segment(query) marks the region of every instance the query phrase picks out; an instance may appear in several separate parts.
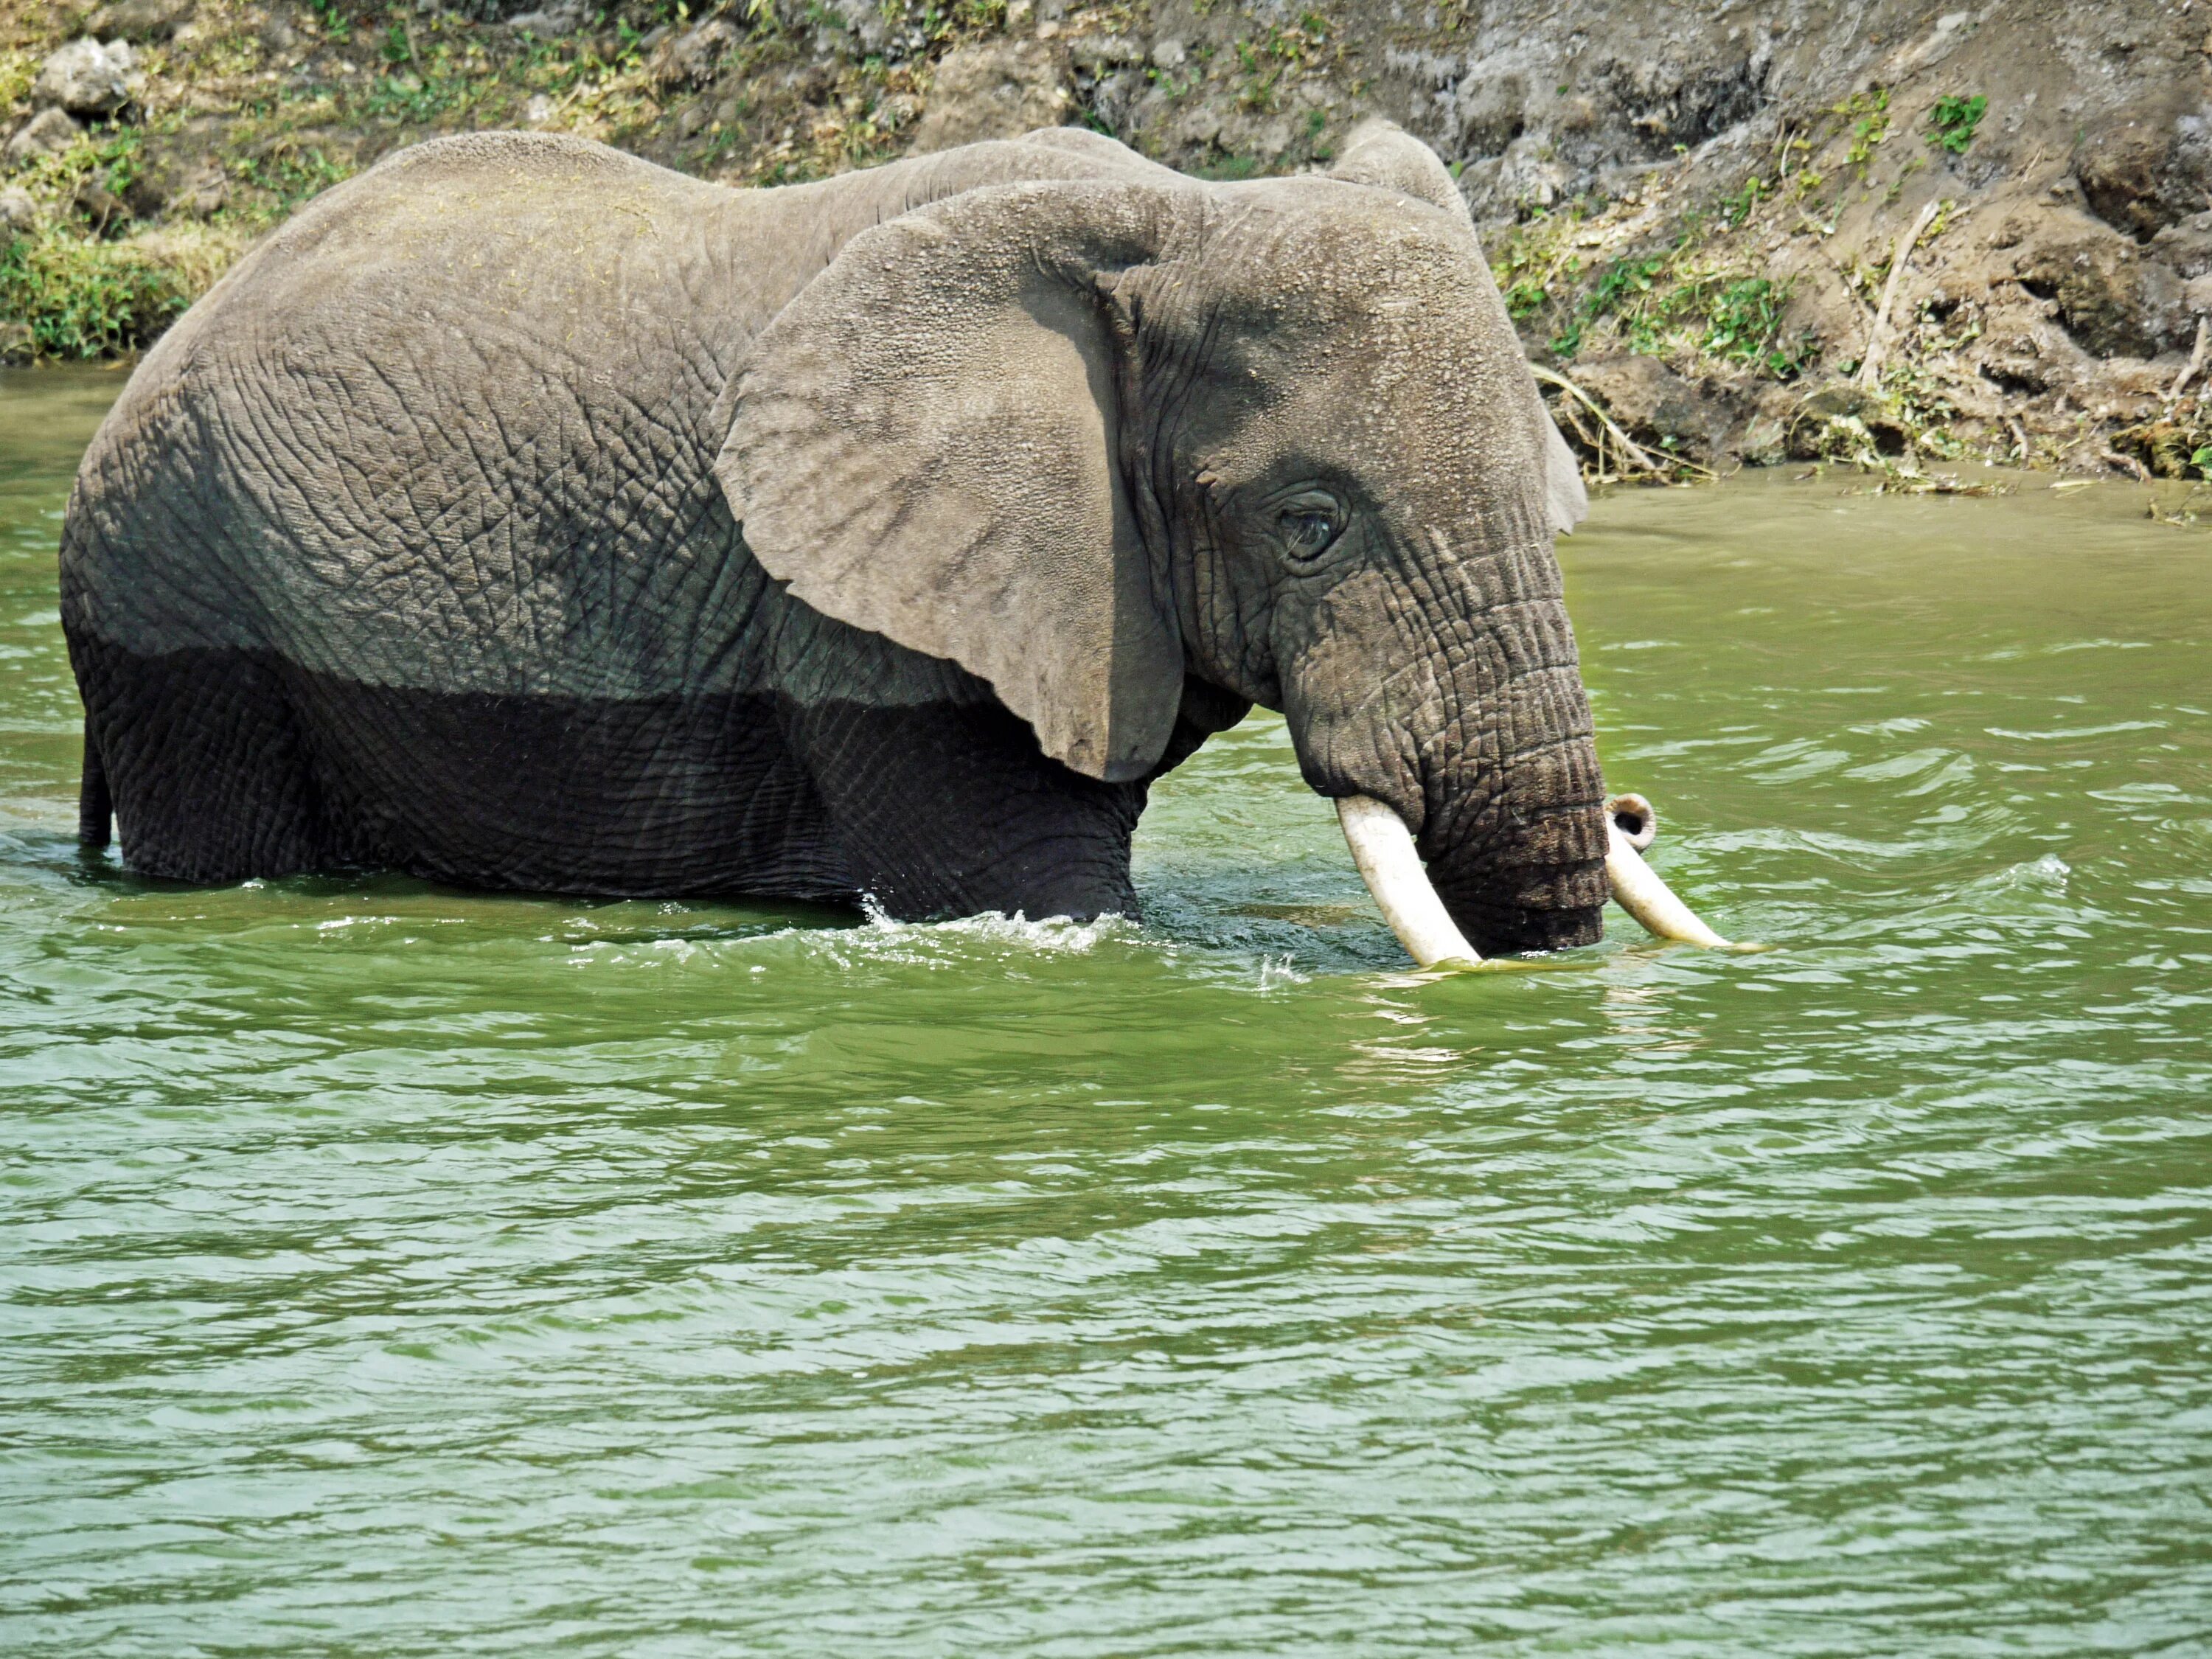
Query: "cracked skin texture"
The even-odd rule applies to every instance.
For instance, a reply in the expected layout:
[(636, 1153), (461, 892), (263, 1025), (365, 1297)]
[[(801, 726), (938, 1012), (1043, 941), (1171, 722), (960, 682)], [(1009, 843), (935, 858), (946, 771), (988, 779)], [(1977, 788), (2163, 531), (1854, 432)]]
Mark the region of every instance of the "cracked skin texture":
[[(881, 902), (894, 915), (1134, 913), (1127, 848), (1150, 782), (1259, 701), (1285, 708), (1315, 787), (1389, 799), (1415, 828), (1444, 898), (1485, 949), (1559, 945), (1596, 936), (1602, 789), (1548, 539), (1543, 418), (1463, 214), (1429, 152), (1390, 130), (1346, 156), (1347, 180), (1202, 186), (1085, 134), (975, 145), (805, 187), (732, 191), (568, 137), (482, 134), (417, 147), (328, 194), (240, 265), (150, 353), (86, 456), (64, 532), (64, 623), (88, 714), (83, 830), (148, 873), (209, 882), (368, 863), (472, 885), (611, 894), (731, 893)], [(1346, 521), (1322, 564), (1292, 568), (1271, 538), (1285, 490), (1324, 486)], [(1012, 345), (985, 404), (945, 391), (965, 329)], [(947, 308), (916, 341), (896, 293), (935, 271)], [(1382, 386), (1394, 408), (1347, 422), (1335, 447), (1316, 430)], [(1105, 246), (1098, 202), (1123, 215)]]

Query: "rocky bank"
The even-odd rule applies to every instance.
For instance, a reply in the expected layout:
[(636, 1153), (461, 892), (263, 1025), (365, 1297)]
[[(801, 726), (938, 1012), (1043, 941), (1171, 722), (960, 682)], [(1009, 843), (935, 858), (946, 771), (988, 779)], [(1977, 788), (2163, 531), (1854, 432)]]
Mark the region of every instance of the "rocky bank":
[(141, 347), (261, 234), (306, 199), (397, 146), (464, 127), (522, 126), (580, 131), (683, 170), (738, 183), (787, 181), (1050, 123), (1086, 123), (1189, 172), (1228, 179), (1322, 166), (1358, 118), (1387, 114), (1435, 145), (1459, 177), (1528, 351), (1593, 473), (1666, 476), (1795, 458), (1856, 459), (1922, 486), (1978, 460), (2212, 479), (2212, 418), (2201, 402), (2212, 304), (2212, 0), (1998, 0), (1975, 7), (1905, 0), (1688, 5), (1667, 0), (1482, 0), (1304, 6), (1203, 0), (1086, 7), (1057, 0), (743, 0), (694, 9), (678, 0), (416, 0), (401, 6), (216, 0), (6, 0), (0, 19), (0, 357), (120, 355)]

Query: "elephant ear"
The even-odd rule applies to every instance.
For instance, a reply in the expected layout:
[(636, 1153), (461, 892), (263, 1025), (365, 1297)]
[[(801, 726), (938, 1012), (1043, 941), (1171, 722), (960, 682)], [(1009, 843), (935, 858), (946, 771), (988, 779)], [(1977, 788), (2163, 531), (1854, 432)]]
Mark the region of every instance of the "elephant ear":
[(761, 335), (742, 374), (732, 428), (714, 469), (755, 556), (799, 599), (825, 615), (967, 668), (1032, 726), (1044, 751), (1082, 774), (1113, 781), (1142, 776), (1158, 762), (1172, 729), (1183, 681), (1180, 635), (1139, 532), (1121, 467), (1121, 330), (1111, 307), (1114, 278), (1156, 256), (1190, 198), (1135, 183), (1027, 183), (978, 189), (908, 213), (858, 234)]
[(1455, 180), (1433, 149), (1388, 120), (1374, 117), (1359, 123), (1349, 137), (1343, 152), (1328, 175), (1345, 181), (1388, 190), (1437, 207), (1455, 217), (1473, 232), (1473, 218)]
[(1549, 413), (1539, 401), (1537, 417), (1542, 427), (1545, 453), (1546, 499), (1551, 526), (1556, 533), (1569, 534), (1589, 514), (1589, 502), (1578, 461)]

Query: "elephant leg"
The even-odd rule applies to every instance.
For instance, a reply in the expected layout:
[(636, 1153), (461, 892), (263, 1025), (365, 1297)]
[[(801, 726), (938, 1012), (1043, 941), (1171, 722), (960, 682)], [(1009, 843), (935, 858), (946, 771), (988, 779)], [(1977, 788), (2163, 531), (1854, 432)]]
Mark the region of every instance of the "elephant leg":
[(785, 707), (786, 738), (802, 757), (830, 817), (856, 886), (896, 918), (913, 920), (994, 910), (1032, 917), (1139, 914), (1129, 866), (1131, 837), (1147, 797), (1144, 783), (1106, 784), (1085, 777), (1043, 755), (1029, 726), (996, 705), (870, 706), (836, 702)]
[(307, 753), (283, 681), (275, 664), (257, 653), (234, 649), (191, 649), (145, 657), (92, 637), (70, 640), (71, 658), (86, 707), (88, 771), (83, 830), (89, 840), (105, 841), (105, 812), (93, 837), (92, 772), (112, 805), (125, 863), (141, 873), (196, 882), (222, 882), (301, 872), (334, 863)]
[(100, 750), (88, 729), (85, 737), (79, 794), (79, 843), (88, 850), (104, 849), (110, 844), (113, 805)]

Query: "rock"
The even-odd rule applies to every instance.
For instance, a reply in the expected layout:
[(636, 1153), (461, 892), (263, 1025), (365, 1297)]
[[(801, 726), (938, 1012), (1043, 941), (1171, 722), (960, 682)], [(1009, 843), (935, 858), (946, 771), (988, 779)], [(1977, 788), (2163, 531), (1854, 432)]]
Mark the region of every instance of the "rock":
[(125, 222), (132, 216), (125, 203), (95, 180), (87, 179), (78, 185), (71, 198), (73, 207), (89, 222), (96, 235)]
[(2160, 231), (2152, 240), (2151, 252), (2185, 280), (2212, 275), (2212, 211), (2199, 213)]
[[(890, 30), (880, 0), (830, 0), (827, 9), (839, 19), (863, 56), (881, 54), (890, 43)], [(1015, 27), (1014, 6), (1008, 6), (1008, 26)]]
[(1170, 37), (1164, 37), (1155, 41), (1151, 51), (1151, 61), (1153, 66), (1164, 72), (1171, 72), (1182, 67), (1188, 58), (1188, 50), (1183, 40)]
[(88, 118), (111, 116), (128, 104), (136, 94), (137, 55), (125, 41), (105, 43), (84, 38), (70, 42), (49, 56), (43, 64), (30, 92), (34, 106), (55, 106), (72, 115)]
[(208, 218), (228, 204), (228, 179), (220, 166), (210, 163), (185, 180), (167, 205), (173, 214), (196, 218)]
[(1729, 434), (1725, 442), (1726, 452), (1747, 465), (1761, 466), (1778, 465), (1787, 459), (1788, 428), (1784, 420), (1776, 415), (1757, 412)]
[(1101, 77), (1091, 89), (1089, 108), (1109, 130), (1121, 133), (1133, 129), (1135, 104), (1146, 90), (1146, 83), (1137, 72), (1125, 70)]
[(510, 30), (543, 39), (560, 38), (576, 33), (587, 21), (588, 12), (582, 0), (550, 0), (550, 3), (507, 18), (504, 26)]
[(34, 338), (29, 324), (9, 320), (0, 320), (0, 365), (20, 365), (32, 362), (35, 350)]
[(1728, 410), (1652, 356), (1628, 355), (1575, 362), (1570, 378), (1603, 405), (1613, 419), (1638, 442), (1661, 453), (1708, 459), (1720, 453), (1723, 438), (1733, 422)]
[(1500, 198), (1516, 208), (1549, 208), (1566, 193), (1570, 178), (1569, 170), (1553, 157), (1549, 142), (1534, 134), (1526, 134), (1508, 144), (1500, 161), (1494, 188)]
[(1014, 137), (1024, 132), (1064, 121), (1070, 104), (1058, 58), (1045, 43), (1007, 41), (959, 48), (939, 61), (913, 148), (917, 152), (933, 151), (986, 139)]
[(665, 40), (653, 50), (647, 64), (647, 74), (656, 85), (665, 89), (704, 86), (714, 79), (727, 54), (737, 46), (739, 37), (735, 27), (719, 17)]
[(19, 186), (13, 186), (0, 191), (0, 239), (27, 234), (35, 228), (38, 216), (36, 204), (27, 191)]
[(158, 218), (168, 204), (167, 193), (152, 175), (143, 173), (132, 179), (122, 192), (122, 204), (131, 217), (143, 221)]
[(2054, 303), (2065, 330), (2086, 349), (2099, 356), (2152, 356), (2167, 347), (2183, 345), (2194, 332), (2185, 307), (2180, 278), (2164, 263), (2146, 258), (2132, 240), (2078, 213), (2061, 210), (2052, 215), (2014, 254), (2014, 275), (2029, 293)]
[(155, 42), (169, 40), (193, 13), (192, 0), (112, 0), (94, 12), (86, 25), (86, 33), (97, 39)]
[(10, 165), (21, 165), (44, 156), (58, 155), (70, 148), (82, 131), (79, 123), (61, 108), (48, 108), (31, 118), (9, 141), (5, 156)]
[(1132, 38), (1120, 35), (1085, 36), (1070, 45), (1070, 60), (1079, 72), (1097, 75), (1115, 68), (1141, 64), (1147, 56), (1143, 46)]
[[(1528, 88), (1522, 75), (1509, 73), (1482, 80), (1479, 85), (1462, 85), (1458, 96), (1458, 125), (1461, 152), (1471, 158), (1499, 155), (1527, 128)], [(1471, 75), (1467, 78), (1471, 83), (1477, 78)]]
[(2142, 240), (2202, 210), (2212, 191), (2212, 128), (2203, 108), (2178, 110), (2170, 106), (2161, 109), (2124, 108), (2084, 136), (2076, 171), (2087, 205), (2104, 221)]

